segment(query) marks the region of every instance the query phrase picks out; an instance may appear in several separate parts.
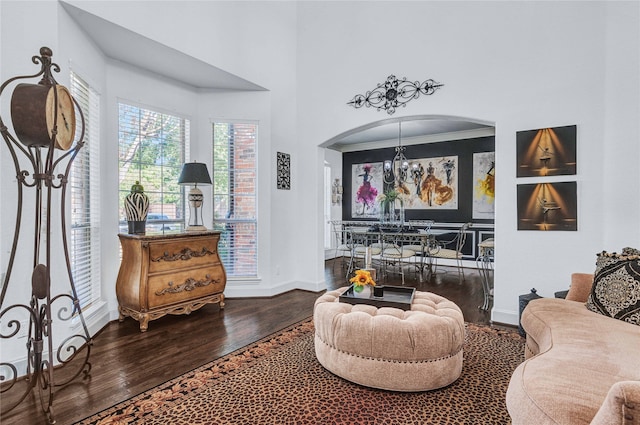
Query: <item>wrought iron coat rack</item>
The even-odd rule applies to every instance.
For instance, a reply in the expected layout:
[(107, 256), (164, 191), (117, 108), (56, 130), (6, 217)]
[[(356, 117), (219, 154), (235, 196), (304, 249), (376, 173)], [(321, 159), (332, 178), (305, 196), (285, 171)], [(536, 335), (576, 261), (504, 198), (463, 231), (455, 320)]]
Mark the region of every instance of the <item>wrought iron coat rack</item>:
[[(31, 104), (26, 108), (12, 110), (12, 117), (17, 138), (12, 135), (0, 115), (0, 131), (5, 141), (14, 164), (17, 182), (17, 205), (15, 229), (11, 251), (0, 297), (0, 320), (4, 324), (0, 332), (0, 340), (9, 340), (14, 342), (26, 332), (26, 373), (23, 380), (15, 364), (0, 358), (0, 396), (4, 399), (0, 413), (2, 417), (15, 408), (37, 387), (42, 409), (50, 423), (55, 423), (53, 404), (55, 389), (74, 381), (82, 372), (87, 378), (91, 370), (90, 353), (93, 342), (84, 319), (74, 282), (68, 248), (65, 209), (68, 178), (74, 159), (84, 144), (85, 123), (83, 113), (76, 100), (71, 98), (79, 114), (81, 129), (80, 135), (75, 142), (64, 154), (56, 155), (56, 148), (61, 149), (58, 136), (63, 124), (68, 127), (64, 114), (59, 120), (59, 86), (51, 71), (60, 72), (60, 67), (52, 61), (52, 50), (42, 46), (39, 56), (32, 56), (32, 62), (42, 68), (37, 74), (12, 77), (0, 86), (0, 98), (8, 86), (20, 80), (42, 77), (37, 84), (50, 89), (47, 101), (54, 100), (46, 107), (53, 107), (48, 135), (42, 143), (31, 142), (21, 139), (16, 128), (16, 119), (28, 120), (39, 107)], [(31, 189), (35, 190), (35, 217), (32, 254), (33, 262), (31, 295), (28, 303), (8, 304), (6, 297), (19, 247), (19, 237), (22, 225), (24, 192)], [(51, 274), (52, 258), (51, 235), (54, 227), (51, 210), (54, 191), (60, 191), (60, 226), (54, 230), (61, 231), (63, 252), (71, 293), (51, 294)], [(82, 332), (69, 336), (54, 347), (54, 323), (71, 320), (78, 317), (82, 327)], [(57, 383), (55, 376), (63, 368), (69, 370), (64, 379)], [(28, 327), (19, 320), (28, 314)], [(20, 161), (21, 157), (27, 165), (24, 169)]]

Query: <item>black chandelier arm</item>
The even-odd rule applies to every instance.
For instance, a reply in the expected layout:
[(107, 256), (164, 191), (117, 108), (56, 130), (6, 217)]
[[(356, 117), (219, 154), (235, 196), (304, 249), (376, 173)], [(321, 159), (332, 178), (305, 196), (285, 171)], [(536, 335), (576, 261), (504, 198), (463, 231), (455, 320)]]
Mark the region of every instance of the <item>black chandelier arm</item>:
[(383, 180), (386, 185), (391, 185), (395, 183), (395, 176), (392, 170), (388, 171), (385, 171), (383, 175)]
[(378, 111), (384, 110), (390, 115), (394, 113), (398, 107), (405, 107), (408, 102), (419, 97), (420, 94), (427, 95), (431, 95), (438, 89), (445, 85), (432, 79), (428, 79), (421, 83), (418, 81), (413, 82), (409, 81), (405, 78), (398, 80), (394, 75), (390, 75), (384, 83), (379, 83), (375, 89), (366, 92), (364, 95), (360, 94), (355, 95), (347, 104), (355, 108), (368, 107), (375, 107)]

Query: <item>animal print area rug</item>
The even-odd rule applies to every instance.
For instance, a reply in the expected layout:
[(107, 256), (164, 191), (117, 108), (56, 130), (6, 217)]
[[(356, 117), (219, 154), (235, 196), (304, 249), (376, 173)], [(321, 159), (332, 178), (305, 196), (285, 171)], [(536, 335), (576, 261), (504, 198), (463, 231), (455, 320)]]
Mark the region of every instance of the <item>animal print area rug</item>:
[(481, 424), (506, 424), (510, 422), (504, 399), (510, 376), (515, 368), (524, 358), (524, 340), (516, 332), (502, 331), (466, 323), (463, 370), (459, 379), (447, 387), (427, 392), (409, 393), (392, 392), (364, 387), (335, 376), (320, 365), (315, 356), (312, 320), (306, 320), (232, 353), (83, 420), (79, 424), (251, 424)]

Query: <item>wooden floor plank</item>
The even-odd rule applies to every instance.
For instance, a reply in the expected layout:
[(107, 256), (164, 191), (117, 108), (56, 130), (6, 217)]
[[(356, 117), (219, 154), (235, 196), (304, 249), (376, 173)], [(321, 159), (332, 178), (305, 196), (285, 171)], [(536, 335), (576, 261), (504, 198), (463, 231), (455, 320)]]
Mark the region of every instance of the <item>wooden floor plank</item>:
[[(140, 333), (138, 322), (128, 318), (123, 322), (111, 322), (95, 336), (91, 356), (92, 369), (90, 378), (86, 380), (79, 379), (55, 392), (54, 409), (58, 424), (70, 424), (113, 405), (262, 338), (312, 315), (313, 305), (319, 294), (300, 290), (295, 290), (269, 298), (245, 298), (227, 299), (225, 308), (221, 310), (217, 305), (208, 305), (186, 316), (169, 316), (150, 322), (148, 332)], [(466, 279), (460, 283), (456, 268), (440, 267), (436, 275), (422, 282), (411, 278), (406, 279), (405, 285), (415, 287), (419, 290), (437, 293), (455, 302), (462, 310), (466, 321), (481, 324), (489, 324), (489, 313), (478, 309), (483, 297), (480, 279), (476, 269), (465, 269)], [(11, 412), (0, 417), (2, 424), (45, 424), (46, 420), (33, 393)], [(328, 260), (325, 267), (325, 277), (329, 290), (347, 285), (345, 272), (340, 261)], [(387, 280), (379, 279), (380, 283), (400, 286), (399, 276), (390, 276)], [(11, 402), (13, 394), (3, 394), (2, 405)]]

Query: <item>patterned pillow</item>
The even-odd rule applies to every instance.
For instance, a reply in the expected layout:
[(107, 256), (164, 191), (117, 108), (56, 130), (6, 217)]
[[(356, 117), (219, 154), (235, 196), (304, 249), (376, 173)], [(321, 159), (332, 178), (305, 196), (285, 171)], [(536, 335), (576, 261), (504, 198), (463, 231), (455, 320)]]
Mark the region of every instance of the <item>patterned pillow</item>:
[(603, 252), (597, 255), (596, 268), (594, 276), (594, 283), (587, 301), (586, 306), (589, 310), (640, 326), (640, 251), (632, 248), (624, 248), (621, 254)]

